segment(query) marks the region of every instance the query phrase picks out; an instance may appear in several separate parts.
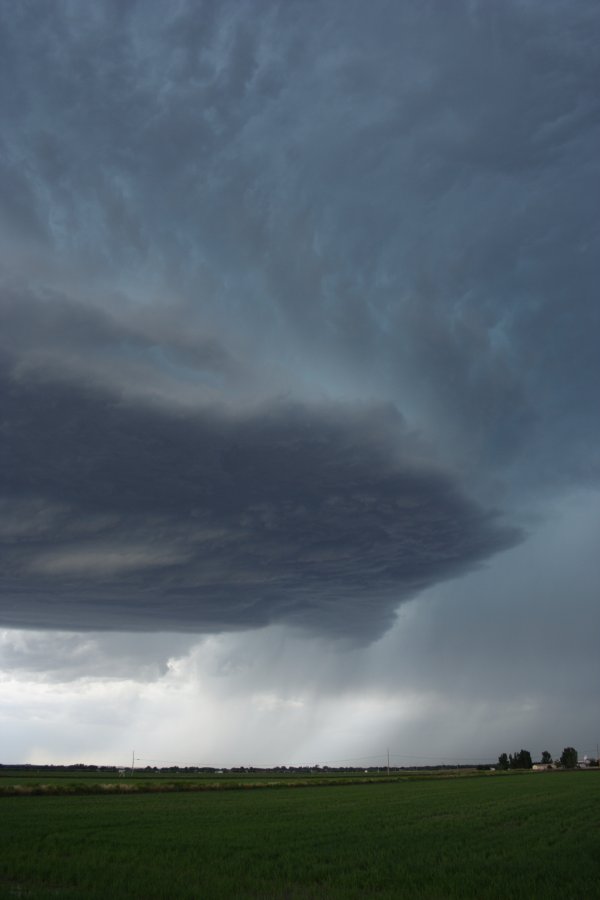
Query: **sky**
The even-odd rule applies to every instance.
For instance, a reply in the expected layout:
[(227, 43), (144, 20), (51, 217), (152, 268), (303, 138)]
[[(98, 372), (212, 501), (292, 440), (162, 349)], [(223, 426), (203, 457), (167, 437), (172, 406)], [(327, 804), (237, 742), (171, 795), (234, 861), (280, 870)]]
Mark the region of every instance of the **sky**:
[(380, 765), (389, 754), (393, 765), (494, 761), (502, 751), (596, 754), (599, 723), (600, 546), (599, 69), (600, 10), (595, 0), (424, 0), (325, 0), (26, 2), (0, 4), (0, 762), (123, 764), (134, 754), (139, 765)]

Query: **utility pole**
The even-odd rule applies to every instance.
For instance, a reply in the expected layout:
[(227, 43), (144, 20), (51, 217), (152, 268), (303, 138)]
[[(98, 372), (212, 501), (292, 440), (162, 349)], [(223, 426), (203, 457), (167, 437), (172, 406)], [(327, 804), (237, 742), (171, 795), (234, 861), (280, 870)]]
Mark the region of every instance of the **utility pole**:
[(133, 778), (134, 773), (135, 759), (135, 752), (133, 749), (132, 754), (132, 758), (131, 775)]
[(387, 750), (387, 774), (389, 777), (390, 771), (390, 756), (389, 747)]

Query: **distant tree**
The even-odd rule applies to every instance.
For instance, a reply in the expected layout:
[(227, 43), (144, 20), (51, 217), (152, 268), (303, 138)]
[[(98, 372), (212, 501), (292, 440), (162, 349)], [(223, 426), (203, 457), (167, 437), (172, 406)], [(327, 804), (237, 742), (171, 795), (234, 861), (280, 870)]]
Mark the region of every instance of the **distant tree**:
[(566, 768), (575, 768), (578, 763), (578, 754), (576, 749), (572, 747), (564, 747), (560, 760), (561, 765)]
[(508, 757), (506, 753), (502, 753), (498, 759), (498, 768), (501, 770), (507, 770), (509, 767), (509, 761)]
[(533, 766), (531, 755), (529, 751), (522, 749), (517, 753), (511, 754), (509, 758), (509, 764), (511, 769), (529, 769)]
[(531, 754), (528, 750), (524, 750), (522, 749), (519, 754), (519, 756), (521, 763), (521, 767), (527, 769), (531, 769), (533, 765)]
[(542, 764), (551, 764), (553, 760), (551, 755), (549, 751), (545, 750), (542, 753), (542, 755), (541, 760)]

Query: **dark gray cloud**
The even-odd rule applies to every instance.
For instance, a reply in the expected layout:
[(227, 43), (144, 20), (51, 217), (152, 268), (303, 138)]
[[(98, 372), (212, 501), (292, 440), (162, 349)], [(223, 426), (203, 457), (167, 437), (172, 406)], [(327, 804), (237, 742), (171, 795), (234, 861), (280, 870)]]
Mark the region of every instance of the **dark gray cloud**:
[(278, 621), (362, 637), (376, 635), (391, 623), (397, 603), (429, 584), (460, 573), (516, 540), (517, 534), (471, 502), (449, 476), (423, 464), (415, 454), (416, 448), (392, 408), (352, 410), (338, 405), (314, 409), (283, 403), (235, 417), (213, 409), (174, 413), (157, 406), (135, 404), (100, 388), (4, 372), (1, 385), (3, 433), (2, 602), (0, 615), (4, 624), (89, 628), (187, 629), (212, 630), (259, 626)]
[[(501, 505), (510, 523), (531, 516), (562, 491), (597, 486), (600, 467), (598, 316), (598, 6), (594, 1), (530, 0), (364, 4), (360, 2), (177, 3), (17, 4), (0, 1), (0, 192), (0, 340), (3, 368), (2, 621), (40, 627), (232, 629), (281, 622), (369, 637), (386, 629), (399, 602), (425, 587), (464, 572), (517, 538), (487, 508)], [(456, 632), (469, 637), (472, 609), (466, 599)], [(441, 661), (439, 632), (422, 652)]]

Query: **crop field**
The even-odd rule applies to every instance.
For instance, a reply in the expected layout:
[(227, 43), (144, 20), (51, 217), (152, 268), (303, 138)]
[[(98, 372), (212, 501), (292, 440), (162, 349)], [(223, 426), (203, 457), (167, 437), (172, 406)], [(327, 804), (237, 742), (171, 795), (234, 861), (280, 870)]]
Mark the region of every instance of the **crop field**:
[(212, 790), (199, 792), (0, 796), (0, 897), (5, 898), (204, 898), (411, 898), (504, 898), (581, 900), (600, 896), (600, 772), (560, 772), (436, 779), (415, 779), (297, 789), (283, 785), (276, 790)]

